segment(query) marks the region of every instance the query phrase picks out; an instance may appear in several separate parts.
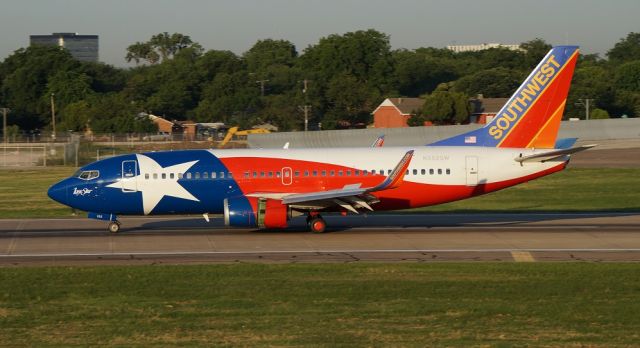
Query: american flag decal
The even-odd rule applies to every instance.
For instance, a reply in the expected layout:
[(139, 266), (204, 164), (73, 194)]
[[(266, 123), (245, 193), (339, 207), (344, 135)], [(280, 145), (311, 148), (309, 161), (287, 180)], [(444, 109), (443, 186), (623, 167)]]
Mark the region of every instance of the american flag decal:
[(476, 136), (467, 136), (464, 138), (464, 142), (467, 143), (475, 144), (477, 141)]

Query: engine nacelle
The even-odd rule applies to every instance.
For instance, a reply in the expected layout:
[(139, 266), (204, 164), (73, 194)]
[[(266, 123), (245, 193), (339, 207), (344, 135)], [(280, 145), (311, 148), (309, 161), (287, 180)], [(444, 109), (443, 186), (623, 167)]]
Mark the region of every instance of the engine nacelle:
[(226, 226), (247, 227), (272, 228), (286, 228), (291, 215), (291, 210), (279, 200), (250, 197), (232, 197), (224, 200), (224, 220)]

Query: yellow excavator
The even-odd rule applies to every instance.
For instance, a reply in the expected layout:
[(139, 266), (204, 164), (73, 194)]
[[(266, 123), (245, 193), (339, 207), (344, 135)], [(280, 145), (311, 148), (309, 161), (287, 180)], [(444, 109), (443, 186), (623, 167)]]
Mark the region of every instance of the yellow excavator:
[(239, 127), (235, 126), (237, 127), (232, 127), (228, 130), (224, 139), (218, 144), (218, 148), (224, 148), (227, 143), (232, 139), (234, 135), (237, 136), (246, 136), (250, 134), (263, 134), (272, 133), (267, 129), (261, 128), (257, 128), (246, 130), (239, 130)]

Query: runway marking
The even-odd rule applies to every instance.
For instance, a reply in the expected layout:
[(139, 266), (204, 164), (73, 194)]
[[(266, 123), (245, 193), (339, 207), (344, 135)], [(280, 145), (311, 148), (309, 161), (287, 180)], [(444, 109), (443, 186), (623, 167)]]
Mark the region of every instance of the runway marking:
[(91, 253), (53, 253), (0, 255), (0, 258), (53, 257), (89, 257), (112, 256), (129, 256), (133, 255), (144, 256), (161, 256), (216, 255), (253, 254), (257, 255), (264, 254), (308, 254), (331, 253), (441, 253), (445, 252), (452, 253), (462, 253), (467, 252), (486, 253), (503, 252), (507, 253), (520, 252), (622, 252), (640, 252), (640, 248), (619, 249), (611, 248), (592, 248), (590, 249), (394, 249), (372, 250), (299, 250), (259, 251), (252, 250), (242, 251), (185, 251), (163, 252), (135, 252)]
[(527, 251), (511, 251), (511, 254), (515, 262), (535, 262), (535, 260), (531, 253)]

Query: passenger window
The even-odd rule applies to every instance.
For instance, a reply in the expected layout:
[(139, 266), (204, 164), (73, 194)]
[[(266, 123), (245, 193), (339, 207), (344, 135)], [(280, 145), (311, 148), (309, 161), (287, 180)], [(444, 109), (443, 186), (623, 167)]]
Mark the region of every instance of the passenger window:
[(158, 179), (158, 174), (157, 173), (153, 173), (153, 179)]
[(279, 172), (278, 170), (276, 173), (275, 171), (276, 178), (280, 178), (281, 174), (280, 170)]
[(391, 169), (388, 169), (387, 172), (388, 175), (390, 175), (392, 171)]
[(410, 173), (410, 172), (407, 168), (405, 175), (409, 175)]
[(374, 175), (376, 174), (376, 170), (371, 170), (371, 174)]
[(450, 175), (451, 171), (450, 173), (450, 169), (446, 169), (446, 174), (449, 175)]
[(178, 173), (178, 178), (181, 179), (183, 178), (184, 174), (182, 173)]
[(271, 172), (268, 172), (268, 177), (271, 177), (269, 178), (273, 177), (273, 172), (269, 171)]
[(318, 171), (314, 170), (313, 172), (313, 176), (316, 177), (318, 176)]
[(228, 178), (232, 178), (233, 177), (233, 173), (232, 172), (228, 172), (228, 176), (227, 174)]
[(258, 173), (257, 172), (253, 172), (253, 178), (257, 178), (258, 177)]
[(309, 176), (309, 171), (304, 171), (304, 176), (307, 177)]
[(225, 172), (220, 172), (220, 178), (225, 178)]
[(200, 179), (200, 172), (195, 172), (195, 179)]
[(208, 179), (208, 172), (203, 172), (203, 173), (202, 176), (203, 174), (203, 179)]
[(211, 178), (214, 179), (216, 178), (216, 172), (211, 172)]
[(263, 178), (265, 177), (265, 172), (263, 171), (261, 172), (260, 173), (260, 177)]
[(432, 175), (434, 174), (434, 169), (429, 169), (429, 174)]
[(442, 169), (438, 169), (438, 174), (441, 175), (442, 173)]
[(349, 170), (347, 170), (346, 173), (347, 176), (351, 176), (351, 171)]
[(418, 172), (417, 169), (413, 169), (412, 173), (413, 171), (413, 175), (417, 175)]
[(162, 173), (161, 176), (162, 179), (166, 179), (166, 173)]
[(145, 174), (145, 179), (149, 179), (149, 177), (150, 177), (148, 173)]
[(335, 171), (333, 170), (330, 171), (330, 176), (335, 176)]
[(300, 172), (299, 171), (295, 171), (294, 174), (295, 177), (299, 177), (300, 176)]
[[(188, 172), (187, 174), (186, 172), (186, 179), (191, 179), (192, 177), (192, 173)], [(154, 175), (155, 177), (155, 174)]]
[(250, 173), (248, 171), (244, 173), (244, 178), (249, 178), (250, 177)]
[(175, 173), (170, 173), (169, 177), (171, 178), (169, 179), (174, 179), (175, 177)]
[(355, 176), (359, 176), (360, 172), (359, 170), (355, 170), (354, 173)]
[(384, 175), (385, 172), (384, 169), (381, 169), (379, 173), (382, 175)]
[(426, 174), (426, 170), (425, 169), (421, 169), (421, 175), (425, 175)]
[(362, 173), (363, 176), (367, 176), (368, 174), (367, 170), (363, 170)]
[(326, 170), (322, 170), (322, 172), (321, 172), (323, 177), (327, 176), (326, 175)]
[(343, 176), (343, 171), (341, 170), (338, 171), (338, 176)]

